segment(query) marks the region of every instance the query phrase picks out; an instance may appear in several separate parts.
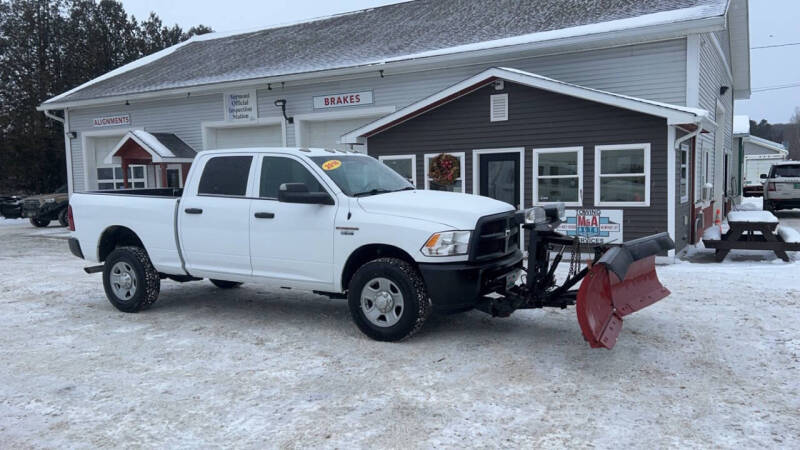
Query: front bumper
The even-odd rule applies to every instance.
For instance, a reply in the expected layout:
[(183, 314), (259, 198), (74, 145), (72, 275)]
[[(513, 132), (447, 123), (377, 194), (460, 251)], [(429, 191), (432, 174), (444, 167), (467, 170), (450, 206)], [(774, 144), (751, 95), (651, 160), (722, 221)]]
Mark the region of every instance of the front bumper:
[(514, 270), (523, 267), (523, 254), (519, 250), (509, 255), (495, 260), (477, 263), (464, 262), (454, 263), (423, 263), (418, 265), (426, 286), (428, 294), (436, 311), (445, 313), (458, 312), (472, 309), (483, 295), (505, 288), (505, 276)]
[(79, 240), (73, 237), (68, 238), (68, 243), (70, 251), (73, 255), (81, 259), (85, 259), (80, 246)]

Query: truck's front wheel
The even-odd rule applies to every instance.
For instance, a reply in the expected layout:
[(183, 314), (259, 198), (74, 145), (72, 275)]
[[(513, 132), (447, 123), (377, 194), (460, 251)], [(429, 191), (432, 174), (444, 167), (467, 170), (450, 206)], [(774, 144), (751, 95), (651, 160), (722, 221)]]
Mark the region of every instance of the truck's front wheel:
[(126, 246), (117, 248), (106, 258), (103, 274), (103, 283), (107, 297), (111, 304), (119, 310), (125, 312), (138, 312), (150, 306), (157, 300), (160, 290), (160, 276), (152, 264), (146, 252), (142, 248)]
[(348, 289), (348, 302), (352, 317), (359, 329), (368, 336), (379, 341), (398, 341), (409, 337), (421, 328), (431, 311), (431, 304), (422, 278), (414, 266), (405, 261), (395, 258), (380, 258), (367, 263), (357, 270), (350, 282)]

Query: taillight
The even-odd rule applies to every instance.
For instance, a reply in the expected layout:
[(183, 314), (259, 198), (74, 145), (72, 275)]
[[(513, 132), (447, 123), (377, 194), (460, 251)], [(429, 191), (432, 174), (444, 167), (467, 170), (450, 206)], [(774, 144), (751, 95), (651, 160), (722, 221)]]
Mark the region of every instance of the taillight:
[(71, 205), (69, 205), (68, 208), (67, 213), (68, 225), (68, 229), (71, 231), (75, 231), (75, 224), (73, 215), (73, 211)]
[(776, 191), (776, 183), (772, 182), (769, 182), (768, 185), (768, 191)]

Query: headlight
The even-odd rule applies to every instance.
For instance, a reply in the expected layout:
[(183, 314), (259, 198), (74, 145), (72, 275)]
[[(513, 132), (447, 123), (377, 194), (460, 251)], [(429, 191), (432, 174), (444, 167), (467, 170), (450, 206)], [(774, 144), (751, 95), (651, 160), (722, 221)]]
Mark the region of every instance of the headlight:
[(472, 231), (448, 231), (433, 234), (425, 243), (421, 248), (421, 252), (427, 256), (446, 256), (467, 255), (469, 248), (469, 242)]
[(526, 223), (533, 223), (538, 224), (555, 222), (559, 221), (563, 222), (566, 217), (564, 204), (561, 202), (556, 203), (551, 203), (527, 209), (525, 212), (525, 217)]

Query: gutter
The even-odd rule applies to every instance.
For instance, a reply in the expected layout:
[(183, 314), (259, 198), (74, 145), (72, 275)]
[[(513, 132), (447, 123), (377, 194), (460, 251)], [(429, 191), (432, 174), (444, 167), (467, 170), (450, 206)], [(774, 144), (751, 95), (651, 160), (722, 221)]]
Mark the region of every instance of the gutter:
[[(65, 119), (61, 117), (57, 116), (53, 114), (48, 110), (44, 109), (46, 110), (41, 110), (43, 111), (45, 116), (53, 120), (60, 122), (62, 125), (65, 124)], [(39, 108), (36, 109), (39, 110)]]
[[(527, 55), (523, 58), (534, 58), (556, 53), (572, 53), (593, 48), (610, 48), (650, 42), (684, 38), (689, 34), (723, 30), (725, 26), (725, 15), (677, 22), (672, 22), (640, 28), (634, 28), (496, 47), (457, 53), (417, 57), (410, 55), (405, 59), (382, 61), (357, 66), (267, 77), (261, 77), (242, 80), (214, 82), (183, 87), (161, 89), (138, 93), (63, 102), (43, 103), (36, 108), (41, 111), (57, 109), (118, 103), (127, 101), (157, 98), (162, 99), (166, 96), (178, 96), (210, 94), (225, 90), (270, 83), (275, 84), (290, 82), (300, 84), (304, 81), (308, 84), (321, 82), (323, 78), (338, 79), (345, 76), (364, 77), (369, 73), (379, 71), (399, 73), (495, 62), (503, 55), (524, 52), (540, 52), (537, 54)], [(468, 60), (492, 55), (493, 60), (470, 63)], [(62, 94), (50, 100), (61, 98)]]

